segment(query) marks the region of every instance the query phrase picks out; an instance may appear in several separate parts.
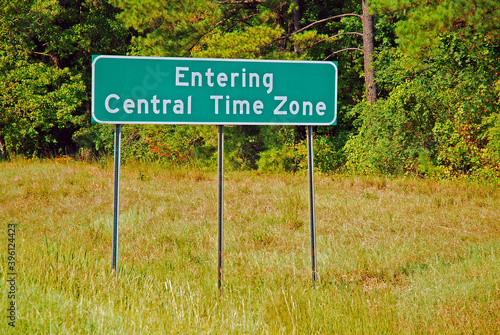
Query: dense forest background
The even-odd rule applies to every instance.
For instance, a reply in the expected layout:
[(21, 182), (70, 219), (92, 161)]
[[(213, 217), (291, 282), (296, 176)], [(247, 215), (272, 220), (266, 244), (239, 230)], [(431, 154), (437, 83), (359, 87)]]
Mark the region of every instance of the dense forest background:
[[(497, 0), (259, 0), (234, 1), (194, 0), (177, 1), (170, 0), (0, 0), (0, 157), (5, 160), (16, 156), (35, 157), (70, 155), (86, 159), (98, 159), (112, 153), (113, 126), (90, 123), (91, 55), (108, 54), (184, 57), (334, 60), (339, 63), (338, 126), (315, 128), (315, 160), (319, 170), (390, 175), (411, 174), (441, 178), (453, 176), (500, 177), (500, 6)], [(217, 130), (215, 126), (124, 126), (123, 159), (207, 166), (216, 165)], [(229, 168), (296, 171), (306, 168), (305, 128), (290, 126), (242, 126), (227, 128), (226, 149)]]

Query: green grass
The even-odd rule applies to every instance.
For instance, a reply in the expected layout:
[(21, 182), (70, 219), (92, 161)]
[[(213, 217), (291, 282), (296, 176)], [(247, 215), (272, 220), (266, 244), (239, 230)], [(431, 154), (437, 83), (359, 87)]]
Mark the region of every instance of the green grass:
[[(500, 334), (500, 190), (495, 186), (461, 182), (334, 175), (316, 175), (316, 213), (319, 281), (314, 289), (311, 284), (307, 176), (298, 174), (225, 173), (225, 225), (224, 294), (219, 296), (217, 288), (217, 172), (178, 168), (165, 169), (155, 165), (130, 164), (122, 167), (119, 272), (117, 279), (111, 271), (113, 164), (94, 164), (61, 160), (31, 161), (0, 162), (0, 213), (2, 232), (0, 297), (2, 306), (7, 307), (7, 223), (18, 223), (16, 238), (17, 266), (17, 314), (16, 331), (20, 334), (196, 334), (204, 333), (257, 334)], [(2, 308), (0, 333), (12, 333)]]

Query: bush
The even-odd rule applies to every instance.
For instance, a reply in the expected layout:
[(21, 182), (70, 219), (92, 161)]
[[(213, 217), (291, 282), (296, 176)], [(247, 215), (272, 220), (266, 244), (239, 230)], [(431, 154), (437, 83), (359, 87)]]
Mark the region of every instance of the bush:
[(497, 96), (495, 83), (498, 77), (499, 62), (495, 55), (496, 47), (488, 39), (477, 36), (470, 40), (462, 40), (459, 36), (451, 35), (441, 37), (439, 46), (442, 50), (438, 57), (426, 61), (416, 66), (409, 66), (410, 62), (407, 57), (393, 49), (380, 51), (378, 64), (381, 68), (377, 73), (382, 98), (374, 105), (361, 104), (356, 107), (356, 111), (360, 116), (361, 125), (356, 135), (351, 137), (345, 147), (348, 169), (359, 172), (385, 174), (418, 173), (426, 172), (435, 176), (437, 170), (441, 171), (443, 176), (475, 175), (488, 171), (498, 174), (500, 170), (494, 156), (497, 140), (496, 129), (497, 119), (493, 116), (500, 106)]
[(29, 157), (60, 154), (63, 147), (71, 143), (71, 135), (79, 121), (77, 114), (84, 98), (85, 86), (81, 75), (72, 75), (69, 69), (60, 69), (41, 63), (31, 64), (20, 60), (15, 68), (0, 76), (2, 80), (0, 87), (0, 139), (4, 144), (7, 153)]
[[(295, 172), (306, 170), (308, 167), (307, 141), (300, 141), (298, 144), (283, 145), (279, 148), (273, 148), (261, 153), (258, 163), (259, 170), (265, 172), (276, 172), (280, 171)], [(330, 140), (330, 136), (314, 137), (313, 154), (314, 152), (314, 165), (316, 169), (322, 172), (331, 172), (339, 169), (342, 165), (344, 160), (343, 151), (337, 148), (335, 142), (343, 143), (338, 137), (333, 141)]]

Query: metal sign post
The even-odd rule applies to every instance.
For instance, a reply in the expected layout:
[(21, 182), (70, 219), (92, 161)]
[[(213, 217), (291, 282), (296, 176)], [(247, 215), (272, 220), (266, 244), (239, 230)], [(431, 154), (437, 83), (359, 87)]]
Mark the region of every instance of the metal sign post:
[(218, 242), (218, 287), (220, 294), (222, 294), (223, 286), (223, 194), (224, 196), (223, 189), (224, 175), (223, 171), (224, 167), (224, 126), (219, 124), (218, 129), (218, 161), (219, 183), (218, 193), (219, 199), (219, 203)]
[(119, 236), (119, 204), (120, 182), (120, 173), (121, 139), (121, 124), (115, 124), (114, 147), (114, 180), (113, 223), (113, 231), (112, 254), (112, 268), (118, 276), (118, 258)]
[(315, 217), (314, 185), (314, 166), (313, 143), (313, 126), (307, 126), (307, 135), (308, 155), (309, 189), (309, 196), (310, 218), (311, 251), (312, 275), (313, 284), (315, 284), (317, 280), (316, 248)]

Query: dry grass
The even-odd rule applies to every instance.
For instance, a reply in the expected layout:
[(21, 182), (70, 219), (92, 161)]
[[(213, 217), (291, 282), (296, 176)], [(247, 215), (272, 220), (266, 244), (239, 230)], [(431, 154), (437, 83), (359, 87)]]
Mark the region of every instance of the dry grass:
[[(307, 176), (298, 174), (265, 175), (238, 172), (226, 173), (224, 295), (219, 298), (216, 286), (217, 210), (217, 172), (178, 168), (167, 170), (155, 165), (130, 164), (122, 168), (120, 232), (120, 273), (117, 280), (111, 273), (112, 197), (112, 164), (93, 164), (71, 161), (16, 161), (0, 163), (0, 215), (4, 227), (11, 222), (19, 224), (16, 239), (18, 258), (18, 309), (16, 330), (20, 333), (94, 334), (193, 333), (267, 333), (271, 334), (386, 333), (475, 333), (494, 334), (500, 332), (500, 192), (498, 187), (461, 182), (327, 175), (316, 175), (317, 232), (319, 281), (315, 289), (311, 288)], [(0, 286), (1, 301), (7, 301), (5, 280), (6, 250), (3, 246), (0, 267), (2, 275)], [(0, 325), (0, 332), (10, 331), (4, 318)]]

